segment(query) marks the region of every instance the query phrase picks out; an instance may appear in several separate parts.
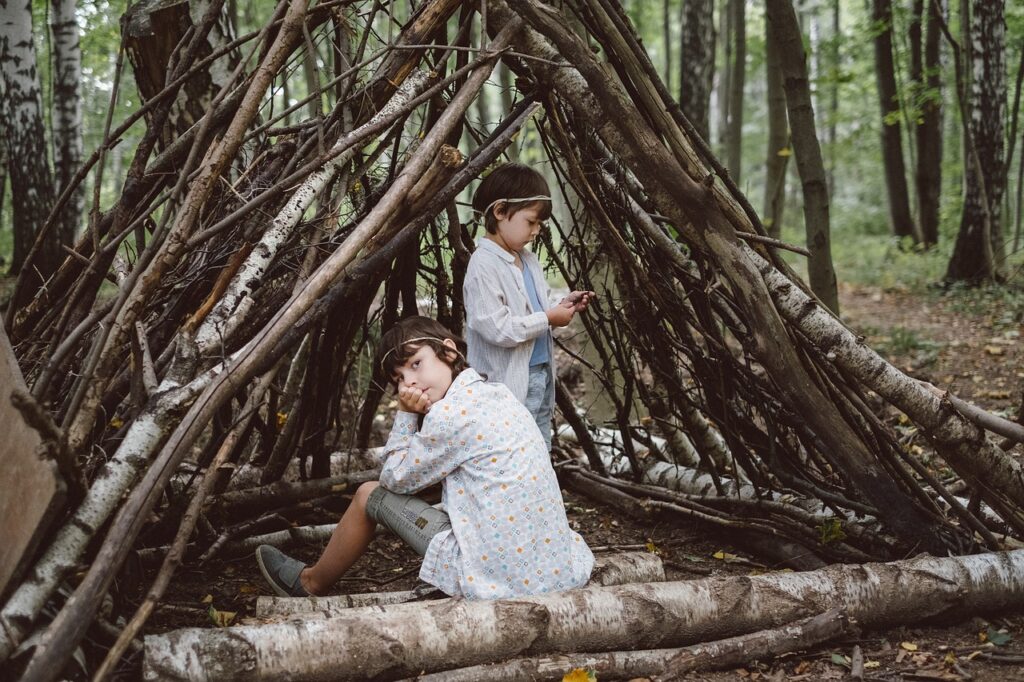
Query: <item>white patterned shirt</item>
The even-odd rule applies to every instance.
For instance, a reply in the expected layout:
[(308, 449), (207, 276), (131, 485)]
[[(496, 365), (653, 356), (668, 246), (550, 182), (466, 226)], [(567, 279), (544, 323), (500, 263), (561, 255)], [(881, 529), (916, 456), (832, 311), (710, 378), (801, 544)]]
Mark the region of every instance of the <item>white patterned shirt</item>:
[(504, 598), (570, 589), (587, 583), (595, 559), (580, 535), (569, 528), (561, 492), (543, 440), (530, 413), (503, 384), (485, 382), (475, 370), (467, 369), (456, 377), (443, 399), (434, 403), (417, 431), (418, 414), (398, 412), (386, 448), (380, 483), (387, 490), (408, 495), (442, 481), (442, 505), (450, 516), (451, 530), (436, 534), (428, 545), (419, 578), (450, 595), (471, 598)]

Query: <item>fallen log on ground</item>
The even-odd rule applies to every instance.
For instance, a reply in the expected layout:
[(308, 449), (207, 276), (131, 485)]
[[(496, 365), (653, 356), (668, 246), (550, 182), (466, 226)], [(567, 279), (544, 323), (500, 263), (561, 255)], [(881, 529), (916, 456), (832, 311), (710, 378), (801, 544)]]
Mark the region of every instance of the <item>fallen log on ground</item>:
[(418, 676), (404, 682), (473, 682), (480, 680), (491, 682), (537, 682), (545, 680), (562, 680), (565, 675), (576, 669), (593, 671), (601, 681), (649, 677), (657, 675), (658, 679), (666, 682), (692, 671), (727, 669), (786, 653), (807, 649), (845, 634), (850, 628), (850, 622), (840, 610), (833, 610), (780, 627), (722, 640), (680, 648), (613, 652), (594, 654), (584, 653), (515, 660)]
[[(352, 609), (334, 618), (219, 629), (184, 629), (145, 638), (144, 679), (239, 680), (324, 680), (391, 679), (522, 656), (581, 650), (594, 652), (673, 647), (746, 634), (840, 607), (863, 628), (878, 628), (1024, 607), (1024, 551), (946, 558), (923, 557), (894, 563), (832, 566), (813, 572), (710, 578), (702, 580), (588, 588), (519, 599), (488, 601), (461, 600)], [(319, 654), (310, 657), (311, 644)]]
[[(407, 603), (421, 598), (423, 593), (419, 590), (300, 598), (289, 598), (262, 596), (258, 598), (255, 613), (257, 617), (305, 617), (313, 615), (329, 617), (353, 608), (376, 605)], [(660, 582), (665, 580), (664, 568), (660, 557), (646, 552), (629, 552), (601, 556), (596, 559), (595, 568), (588, 584), (592, 586), (606, 586), (639, 583)]]

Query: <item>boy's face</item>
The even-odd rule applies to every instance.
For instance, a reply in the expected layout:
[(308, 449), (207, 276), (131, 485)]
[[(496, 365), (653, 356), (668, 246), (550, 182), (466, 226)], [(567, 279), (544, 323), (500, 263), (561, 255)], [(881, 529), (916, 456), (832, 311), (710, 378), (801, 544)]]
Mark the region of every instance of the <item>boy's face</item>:
[(505, 208), (500, 205), (494, 209), (497, 224), (496, 235), (507, 249), (516, 252), (520, 251), (537, 237), (543, 225), (541, 206), (533, 205), (520, 209), (510, 216)]
[[(400, 389), (404, 388), (415, 389), (422, 391), (431, 404), (441, 400), (446, 394), (454, 379), (452, 368), (439, 357), (431, 346), (423, 345), (401, 365), (395, 368), (392, 378)], [(455, 342), (450, 339), (444, 339), (443, 344), (447, 347), (456, 348)]]

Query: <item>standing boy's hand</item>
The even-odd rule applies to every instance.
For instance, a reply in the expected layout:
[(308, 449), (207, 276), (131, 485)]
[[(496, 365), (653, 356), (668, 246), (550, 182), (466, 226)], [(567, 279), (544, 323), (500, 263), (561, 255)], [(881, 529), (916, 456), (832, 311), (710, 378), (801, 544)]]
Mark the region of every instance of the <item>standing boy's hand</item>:
[(555, 327), (562, 327), (568, 325), (572, 320), (574, 313), (574, 307), (569, 307), (561, 304), (547, 310), (546, 313), (550, 326)]
[(428, 412), (432, 404), (429, 398), (425, 392), (418, 388), (407, 386), (403, 384), (399, 384), (398, 389), (398, 396), (399, 406), (401, 411), (423, 414)]
[(564, 298), (560, 305), (571, 308), (575, 312), (581, 312), (585, 310), (596, 296), (595, 291), (573, 291)]

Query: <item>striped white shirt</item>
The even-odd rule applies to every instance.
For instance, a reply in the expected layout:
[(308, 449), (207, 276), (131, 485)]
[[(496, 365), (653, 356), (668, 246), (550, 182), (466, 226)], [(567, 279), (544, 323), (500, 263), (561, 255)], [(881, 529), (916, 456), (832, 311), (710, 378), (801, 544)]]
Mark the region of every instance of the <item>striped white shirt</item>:
[[(520, 402), (525, 401), (528, 386), (529, 364), (535, 340), (549, 344), (549, 370), (554, 377), (554, 356), (549, 323), (545, 311), (533, 312), (526, 290), (524, 275), (531, 275), (542, 302), (548, 303), (551, 293), (536, 255), (525, 249), (520, 253), (526, 271), (515, 265), (515, 257), (490, 239), (481, 236), (468, 265), (463, 290), (467, 319), (468, 363), (489, 381), (506, 384)], [(550, 391), (554, 391), (553, 379)]]

